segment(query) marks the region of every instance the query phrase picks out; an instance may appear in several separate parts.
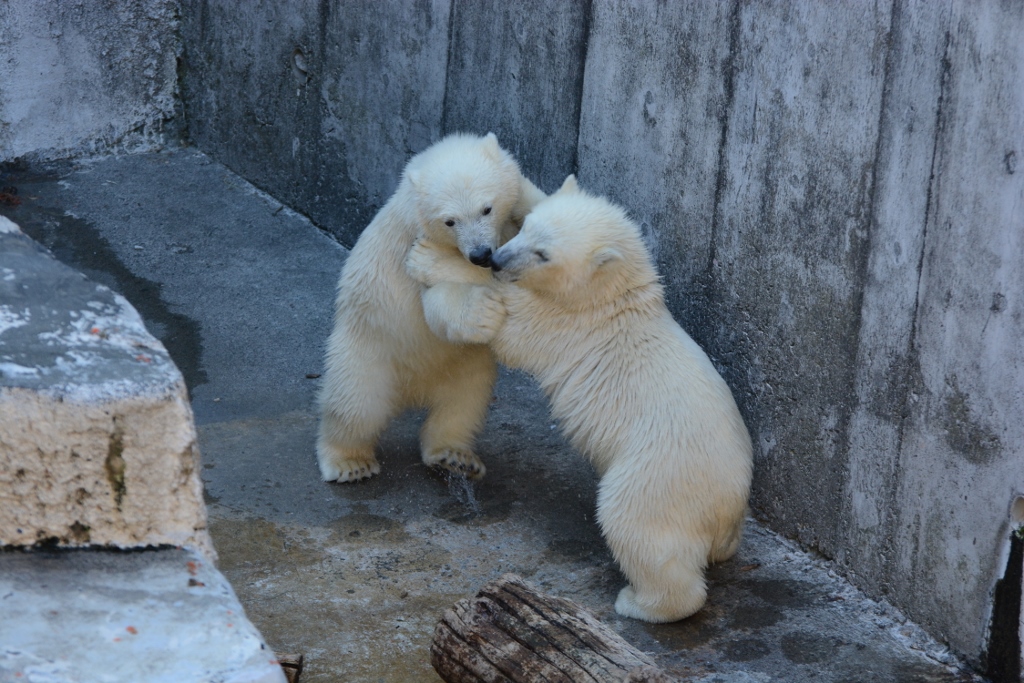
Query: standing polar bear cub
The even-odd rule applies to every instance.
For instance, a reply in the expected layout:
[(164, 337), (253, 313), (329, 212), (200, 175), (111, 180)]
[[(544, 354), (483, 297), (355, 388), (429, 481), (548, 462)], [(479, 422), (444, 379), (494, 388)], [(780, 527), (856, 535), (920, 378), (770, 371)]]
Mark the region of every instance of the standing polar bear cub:
[(496, 364), (485, 342), (503, 321), (504, 310), (495, 291), (453, 282), (426, 290), (408, 276), (403, 264), (416, 237), (428, 238), (438, 251), (490, 281), (489, 260), (492, 252), (516, 232), (524, 216), (544, 195), (520, 174), (518, 165), (491, 134), (483, 137), (458, 134), (447, 137), (411, 159), (394, 194), (361, 235), (345, 263), (338, 284), (333, 331), (328, 340), (323, 381), (319, 397), (321, 417), (317, 453), (323, 480), (344, 482), (364, 479), (381, 471), (373, 451), (379, 435), (393, 416), (409, 406), (429, 409), (420, 436), (422, 461), (476, 478), (483, 475), (486, 469), (471, 447), (483, 424), (496, 375)]
[[(667, 622), (687, 617), (702, 607), (706, 599), (706, 564), (730, 558), (738, 547), (747, 506), (752, 470), (752, 443), (729, 389), (699, 346), (675, 322), (665, 306), (657, 274), (636, 226), (618, 206), (580, 191), (571, 175), (557, 193), (538, 204), (526, 218), (522, 231), (492, 255), (493, 267), (508, 316), (491, 342), (500, 362), (532, 372), (551, 400), (553, 413), (576, 448), (589, 456), (600, 475), (597, 518), (613, 554), (630, 584), (621, 591), (614, 607), (621, 615), (652, 622)], [(412, 275), (430, 286), (458, 276), (453, 270), (442, 267), (430, 250), (419, 244), (410, 252), (407, 267)]]

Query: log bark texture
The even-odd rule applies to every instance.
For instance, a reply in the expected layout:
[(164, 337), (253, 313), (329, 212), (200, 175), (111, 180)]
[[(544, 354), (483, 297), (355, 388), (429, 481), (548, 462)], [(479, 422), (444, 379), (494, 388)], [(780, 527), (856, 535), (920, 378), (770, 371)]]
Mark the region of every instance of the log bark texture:
[(431, 663), (442, 679), (449, 683), (533, 683), (537, 682), (592, 683), (670, 683), (674, 680), (657, 667), (651, 658), (629, 644), (585, 608), (569, 600), (540, 593), (516, 575), (507, 574), (483, 587), (474, 599), (463, 599), (446, 611), (436, 628), (431, 646)]
[(275, 654), (276, 657), (285, 674), (288, 683), (298, 683), (304, 666), (304, 656), (301, 654)]

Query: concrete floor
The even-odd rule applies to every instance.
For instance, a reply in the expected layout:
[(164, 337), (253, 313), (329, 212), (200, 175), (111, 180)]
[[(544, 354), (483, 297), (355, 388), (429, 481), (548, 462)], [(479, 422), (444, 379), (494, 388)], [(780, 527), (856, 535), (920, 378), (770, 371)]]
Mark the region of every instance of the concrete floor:
[(199, 152), (186, 149), (43, 168), (5, 169), (0, 186), (17, 186), (22, 205), (0, 210), (66, 262), (127, 296), (167, 347), (188, 381), (199, 432), (212, 535), (220, 556), (220, 568), (231, 581), (250, 617), (275, 650), (306, 654), (304, 681), (436, 681), (426, 653), (433, 629), (443, 610), (504, 572), (517, 572), (544, 590), (584, 603), (626, 638), (682, 678), (705, 681), (942, 682), (983, 680), (960, 669), (944, 649), (890, 608), (867, 599), (831, 573), (826, 562), (809, 557), (756, 523), (751, 523), (738, 557), (710, 571), (710, 603), (697, 615), (680, 623), (656, 626), (619, 618), (611, 607), (622, 581), (593, 521), (596, 478), (588, 464), (566, 446), (548, 417), (545, 401), (528, 377), (504, 372), (478, 450), (489, 468), (485, 481), (472, 486), (426, 470), (419, 462), (416, 434), (421, 416), (409, 414), (393, 424), (380, 443), (381, 476), (353, 486), (321, 483), (314, 458), (316, 380), (330, 323), (334, 284), (347, 252), (309, 223)]

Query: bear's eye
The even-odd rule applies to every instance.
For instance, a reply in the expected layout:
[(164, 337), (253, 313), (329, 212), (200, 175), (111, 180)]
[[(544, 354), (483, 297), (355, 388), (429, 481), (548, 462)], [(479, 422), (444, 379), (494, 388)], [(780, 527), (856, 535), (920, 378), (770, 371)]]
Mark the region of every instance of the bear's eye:
[(453, 227), (455, 225), (455, 221), (453, 219), (449, 219), (445, 221), (445, 225), (449, 227)]
[(546, 262), (549, 260), (547, 254), (542, 250), (535, 250), (534, 255), (542, 262)]
[(486, 216), (490, 214), (493, 208), (489, 206), (484, 208), (482, 213)]

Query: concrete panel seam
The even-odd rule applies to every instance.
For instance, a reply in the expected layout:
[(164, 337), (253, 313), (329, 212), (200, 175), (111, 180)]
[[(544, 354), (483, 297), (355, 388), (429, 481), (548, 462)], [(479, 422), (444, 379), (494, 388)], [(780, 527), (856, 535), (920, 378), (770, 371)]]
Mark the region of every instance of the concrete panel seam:
[(583, 100), (587, 67), (587, 60), (592, 33), (593, 0), (588, 0), (583, 13), (583, 26), (582, 33), (584, 37), (580, 49), (579, 60), (580, 68), (577, 80), (575, 101), (576, 105), (575, 118), (576, 122), (577, 138), (572, 161), (572, 173), (579, 176), (579, 156), (581, 140)]
[[(935, 110), (933, 146), (931, 164), (922, 230), (921, 250), (918, 257), (916, 293), (908, 342), (908, 361), (903, 384), (906, 388), (902, 414), (909, 415), (910, 403), (915, 387), (914, 378), (910, 376), (913, 368), (919, 363), (917, 344), (917, 334), (922, 296), (923, 276), (925, 255), (927, 251), (929, 226), (932, 216), (933, 202), (937, 201), (936, 193), (937, 174), (940, 152), (940, 143), (943, 127), (944, 104), (948, 93), (951, 65), (949, 52), (952, 40), (950, 31), (947, 27), (943, 52), (939, 94)], [(893, 481), (893, 496), (895, 496), (901, 477), (907, 421), (902, 419), (899, 426), (896, 459)], [(892, 581), (892, 576), (887, 576), (882, 579), (887, 582)]]
[[(721, 202), (726, 183), (727, 147), (730, 119), (735, 97), (735, 74), (737, 67), (735, 62), (740, 38), (740, 0), (733, 0), (729, 11), (728, 22), (729, 47), (727, 63), (723, 69), (725, 98), (720, 116), (720, 132), (718, 144), (718, 156), (714, 190), (708, 257), (705, 280), (707, 287), (714, 279), (714, 265), (717, 254), (716, 244), (722, 217)], [(756, 117), (756, 98), (754, 116)]]
[(449, 119), (448, 115), (449, 107), (448, 101), (449, 91), (449, 82), (451, 79), (451, 66), (453, 62), (452, 55), (455, 48), (454, 42), (455, 38), (455, 26), (457, 11), (457, 0), (451, 0), (449, 11), (447, 31), (447, 38), (448, 48), (446, 51), (446, 63), (444, 68), (445, 76), (445, 81), (443, 89), (440, 128), (442, 135), (446, 135), (453, 131), (448, 130)]
[[(891, 6), (877, 127), (875, 145), (869, 178), (866, 218), (863, 222), (865, 234), (865, 244), (857, 266), (856, 277), (861, 284), (854, 293), (855, 301), (853, 308), (856, 316), (854, 346), (854, 381), (856, 382), (857, 368), (865, 367), (862, 355), (865, 351), (863, 345), (865, 294), (865, 286), (869, 273), (870, 256), (875, 245), (873, 240), (878, 219), (878, 168), (883, 142), (896, 124), (890, 115), (890, 99), (893, 85), (891, 81), (893, 72), (897, 38), (902, 27), (902, 0), (893, 0)], [(842, 425), (845, 471), (845, 482), (850, 483), (850, 470), (851, 426), (856, 408), (855, 401), (844, 404), (839, 420)], [(887, 530), (882, 538), (889, 538), (895, 507), (891, 504), (887, 506), (889, 514), (882, 523)], [(899, 476), (895, 476), (890, 484), (886, 499), (891, 502), (895, 500)], [(902, 404), (906, 404), (906, 381), (899, 384), (904, 394)], [(899, 454), (896, 453), (895, 473), (899, 473)]]

